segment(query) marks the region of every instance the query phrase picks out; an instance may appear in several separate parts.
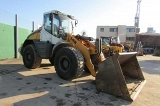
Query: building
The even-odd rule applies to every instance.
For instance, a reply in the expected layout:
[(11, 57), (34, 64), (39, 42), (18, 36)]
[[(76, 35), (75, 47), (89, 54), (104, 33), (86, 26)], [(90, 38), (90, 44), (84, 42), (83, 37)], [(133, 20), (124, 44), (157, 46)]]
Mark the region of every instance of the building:
[(146, 34), (147, 33), (156, 33), (156, 32), (153, 27), (148, 27), (147, 30)]
[(140, 40), (144, 48), (150, 47), (151, 48), (155, 48), (156, 46), (160, 46), (160, 34), (158, 33), (137, 33), (136, 35), (135, 44), (137, 44)]
[(149, 54), (153, 54), (154, 52), (154, 55), (159, 56), (160, 54), (160, 48), (159, 50), (160, 46), (160, 34), (158, 33), (138, 33), (136, 34), (135, 45), (137, 45), (139, 41), (140, 42), (141, 42), (143, 46), (144, 53)]
[(137, 33), (136, 28), (137, 27), (133, 26), (119, 25), (117, 26), (97, 26), (96, 37), (98, 38), (107, 36), (105, 37), (111, 37), (111, 36), (115, 37), (119, 37), (120, 41), (120, 42), (124, 42), (133, 43), (134, 45), (135, 41), (136, 31)]

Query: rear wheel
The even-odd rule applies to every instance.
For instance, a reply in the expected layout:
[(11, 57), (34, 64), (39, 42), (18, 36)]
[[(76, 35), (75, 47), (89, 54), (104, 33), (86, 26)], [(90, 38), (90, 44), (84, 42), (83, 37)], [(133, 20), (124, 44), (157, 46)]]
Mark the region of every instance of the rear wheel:
[(79, 50), (71, 47), (65, 47), (61, 49), (56, 53), (56, 55), (54, 61), (55, 68), (56, 72), (60, 78), (64, 79), (65, 80), (70, 80), (74, 78), (78, 77), (82, 74), (84, 66), (84, 60), (83, 56)]
[(32, 44), (25, 46), (23, 50), (23, 55), (22, 53), (23, 57), (23, 62), (26, 67), (32, 69), (34, 69), (40, 66), (41, 64), (42, 59), (41, 58), (38, 54), (35, 49), (35, 46)]

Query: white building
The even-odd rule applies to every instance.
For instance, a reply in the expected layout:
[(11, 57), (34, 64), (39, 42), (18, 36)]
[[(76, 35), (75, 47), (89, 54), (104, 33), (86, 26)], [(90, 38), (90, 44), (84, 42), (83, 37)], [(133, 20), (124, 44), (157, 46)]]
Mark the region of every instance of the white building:
[(117, 26), (97, 26), (96, 36), (97, 38), (104, 37), (111, 37), (111, 36), (115, 37), (119, 37), (121, 43), (122, 42), (135, 43), (135, 41), (136, 31), (137, 33), (136, 28), (137, 27), (133, 26), (119, 25)]

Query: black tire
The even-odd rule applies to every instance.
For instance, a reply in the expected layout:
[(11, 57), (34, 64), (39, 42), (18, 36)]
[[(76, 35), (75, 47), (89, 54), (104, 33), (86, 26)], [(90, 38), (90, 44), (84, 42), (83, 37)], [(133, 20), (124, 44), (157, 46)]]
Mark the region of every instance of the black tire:
[(33, 44), (29, 44), (31, 45), (28, 45), (24, 47), (22, 57), (23, 55), (23, 62), (25, 66), (26, 67), (32, 69), (34, 69), (40, 66), (41, 64), (42, 59), (41, 58), (36, 51), (35, 46)]
[(54, 61), (55, 68), (56, 72), (60, 78), (61, 78), (65, 80), (72, 80), (74, 78), (79, 77), (82, 73), (84, 69), (84, 60), (83, 56), (79, 50), (71, 47), (66, 47), (62, 48), (56, 53)]

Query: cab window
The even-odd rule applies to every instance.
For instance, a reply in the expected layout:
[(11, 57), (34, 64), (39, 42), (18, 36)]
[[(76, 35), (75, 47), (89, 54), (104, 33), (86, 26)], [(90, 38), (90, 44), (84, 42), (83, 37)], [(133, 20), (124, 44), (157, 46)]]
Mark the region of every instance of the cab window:
[(50, 15), (49, 14), (45, 14), (47, 15), (44, 15), (44, 27), (47, 32), (51, 33), (52, 32), (51, 29), (52, 29), (51, 26), (51, 20), (49, 19)]
[(58, 37), (58, 29), (60, 25), (60, 21), (59, 20), (58, 15), (54, 15), (53, 20), (53, 33), (52, 34), (57, 37)]

